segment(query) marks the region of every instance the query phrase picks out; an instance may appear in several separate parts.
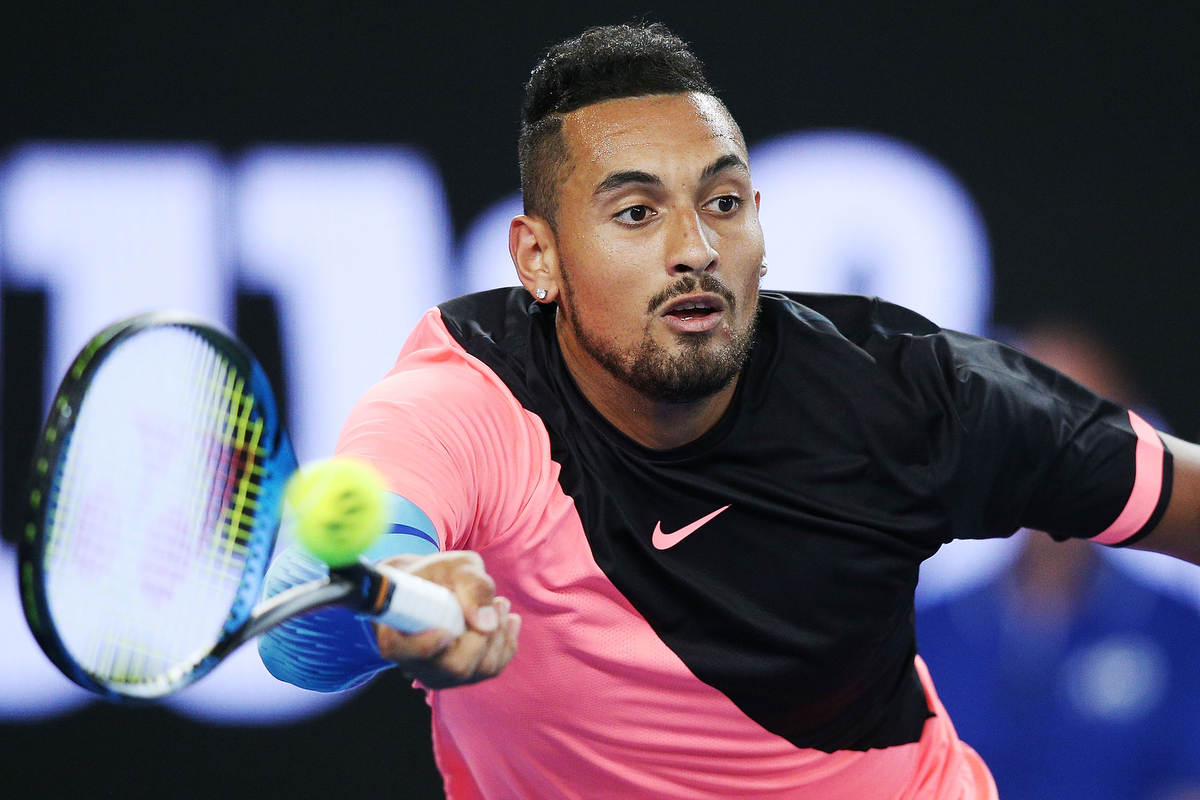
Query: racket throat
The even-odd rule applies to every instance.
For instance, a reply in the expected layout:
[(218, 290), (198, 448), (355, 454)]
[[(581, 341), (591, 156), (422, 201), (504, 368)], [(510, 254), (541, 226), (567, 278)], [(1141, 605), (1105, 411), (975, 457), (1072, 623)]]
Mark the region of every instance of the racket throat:
[(330, 579), (344, 584), (351, 590), (340, 603), (356, 611), (374, 616), (382, 614), (388, 609), (394, 592), (394, 584), (383, 572), (365, 563), (358, 563), (330, 569)]

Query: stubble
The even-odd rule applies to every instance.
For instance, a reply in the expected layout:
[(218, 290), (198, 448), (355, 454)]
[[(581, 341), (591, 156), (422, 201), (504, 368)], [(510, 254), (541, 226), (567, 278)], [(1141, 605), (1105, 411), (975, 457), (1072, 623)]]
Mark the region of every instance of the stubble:
[[(719, 333), (680, 334), (681, 348), (673, 354), (655, 340), (647, 329), (638, 347), (631, 352), (618, 350), (614, 344), (595, 335), (580, 318), (575, 304), (571, 305), (575, 312), (569, 315), (567, 321), (579, 346), (615, 378), (651, 401), (672, 404), (690, 404), (709, 398), (728, 386), (738, 375), (746, 362), (754, 339), (758, 310), (757, 305), (748, 324), (740, 330), (735, 330), (727, 341), (713, 345)], [(698, 291), (716, 294), (726, 302), (726, 315), (732, 315), (738, 306), (735, 296), (718, 278), (708, 273), (699, 276), (685, 275), (649, 301), (649, 312), (653, 312), (672, 299)], [(564, 292), (569, 300), (574, 294), (569, 277), (569, 269), (563, 268)]]

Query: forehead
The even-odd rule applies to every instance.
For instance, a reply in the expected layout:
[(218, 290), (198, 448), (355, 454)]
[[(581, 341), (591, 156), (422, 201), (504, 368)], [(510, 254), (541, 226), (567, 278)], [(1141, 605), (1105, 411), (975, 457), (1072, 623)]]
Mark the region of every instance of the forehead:
[(715, 97), (697, 93), (689, 93), (609, 100), (583, 107), (564, 116), (563, 132), (571, 158), (573, 175), (588, 180), (615, 169), (645, 169), (653, 163), (695, 157), (707, 165), (714, 157), (730, 152), (746, 160), (746, 150), (738, 129), (724, 106)]

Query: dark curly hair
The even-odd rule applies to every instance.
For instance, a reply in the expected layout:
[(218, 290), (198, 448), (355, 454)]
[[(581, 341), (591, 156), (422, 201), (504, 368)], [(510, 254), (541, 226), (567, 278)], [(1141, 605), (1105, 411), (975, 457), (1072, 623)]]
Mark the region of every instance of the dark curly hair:
[(546, 219), (554, 227), (558, 203), (558, 191), (565, 177), (568, 155), (562, 132), (562, 115), (604, 100), (662, 94), (694, 92), (715, 95), (703, 74), (703, 65), (683, 41), (660, 23), (591, 27), (579, 36), (551, 47), (533, 70), (525, 91), (519, 146), (519, 155), (524, 213)]

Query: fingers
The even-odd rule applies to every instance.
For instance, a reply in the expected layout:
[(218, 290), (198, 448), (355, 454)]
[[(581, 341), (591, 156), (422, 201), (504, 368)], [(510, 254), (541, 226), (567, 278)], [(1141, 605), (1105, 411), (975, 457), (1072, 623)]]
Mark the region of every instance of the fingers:
[[(457, 573), (455, 583), (452, 588), (462, 605), (464, 617), (469, 628), (481, 634), (487, 635), (496, 631), (500, 625), (501, 617), (494, 595), (495, 585), (488, 575), (476, 576), (467, 572)], [(505, 613), (507, 613), (507, 601), (505, 601)]]
[(482, 678), (497, 675), (512, 659), (516, 652), (517, 640), (522, 620), (518, 614), (508, 614), (503, 624), (504, 635), (493, 636), (489, 645), (476, 667), (476, 674)]
[(382, 562), (451, 588), (462, 605), (468, 629), (455, 640), (446, 631), (434, 630), (409, 635), (380, 624), (374, 626), (380, 654), (400, 664), (406, 672), (429, 688), (442, 688), (473, 683), (499, 674), (515, 655), (521, 623), (519, 615), (511, 613), (511, 604), (506, 598), (494, 596), (495, 584), (484, 570), (482, 559), (475, 552), (454, 551), (425, 557), (397, 556)]
[[(496, 631), (500, 623), (500, 615), (494, 603), (495, 597), (495, 584), (491, 577), (485, 573), (482, 558), (476, 553), (469, 551), (459, 567), (454, 570), (450, 587), (459, 599), (467, 625), (476, 632), (487, 635)], [(418, 564), (413, 573), (423, 576)], [(505, 615), (509, 609), (505, 601)]]
[(494, 580), (486, 573), (482, 559), (477, 552), (470, 551), (447, 551), (423, 557), (405, 555), (385, 559), (382, 563), (403, 569), (423, 578), (450, 588), (456, 595), (462, 607), (467, 626), (481, 633), (488, 634), (495, 630), (499, 623), (498, 615), (492, 606), (495, 590)]
[(372, 623), (380, 653), (386, 659), (401, 663), (413, 660), (425, 660), (434, 659), (446, 650), (454, 641), (454, 637), (444, 630), (434, 629), (414, 634), (406, 634), (396, 629), (380, 623)]
[(432, 661), (447, 675), (447, 679), (454, 675), (453, 682), (443, 685), (457, 685), (476, 682), (496, 675), (510, 662), (516, 651), (520, 622), (519, 616), (510, 613), (510, 603), (505, 597), (496, 598), (493, 607), (499, 620), (493, 633), (485, 635), (473, 630), (468, 630)]
[(468, 630), (462, 635), (437, 659), (440, 665), (449, 672), (463, 676), (476, 676), (479, 671), (479, 666), (493, 645), (498, 642), (502, 645), (506, 635), (506, 630), (501, 630), (499, 622), (503, 620), (506, 626), (509, 614), (510, 604), (507, 598), (495, 598), (495, 603), (484, 608), (497, 618), (491, 631), (485, 634), (473, 629)]

